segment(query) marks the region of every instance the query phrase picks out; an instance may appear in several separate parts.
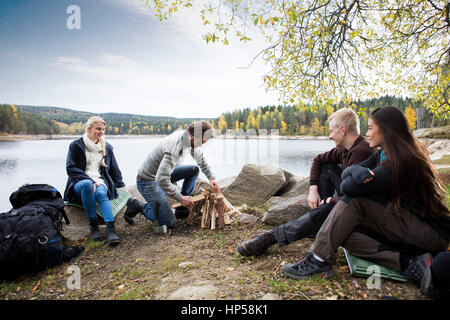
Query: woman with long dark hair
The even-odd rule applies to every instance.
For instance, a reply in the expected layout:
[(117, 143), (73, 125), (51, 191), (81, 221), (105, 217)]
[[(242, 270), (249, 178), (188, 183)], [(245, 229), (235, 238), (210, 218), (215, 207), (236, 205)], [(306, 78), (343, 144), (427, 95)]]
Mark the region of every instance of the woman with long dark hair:
[[(300, 279), (317, 274), (325, 274), (329, 276), (333, 274), (331, 265), (335, 263), (338, 246), (366, 246), (372, 241), (381, 245), (374, 246), (372, 260), (369, 254), (365, 258), (400, 271), (406, 278), (419, 284), (424, 292), (428, 294), (432, 288), (432, 283), (430, 267), (433, 254), (447, 249), (450, 239), (450, 222), (449, 211), (445, 202), (445, 191), (429, 157), (427, 150), (414, 136), (403, 113), (395, 107), (387, 106), (373, 111), (369, 117), (367, 136), (371, 147), (381, 149), (366, 160), (343, 171), (341, 189), (345, 195), (336, 205), (318, 233), (314, 243), (303, 259), (298, 262), (283, 266), (282, 272), (291, 278)], [(354, 241), (357, 237), (360, 241)]]

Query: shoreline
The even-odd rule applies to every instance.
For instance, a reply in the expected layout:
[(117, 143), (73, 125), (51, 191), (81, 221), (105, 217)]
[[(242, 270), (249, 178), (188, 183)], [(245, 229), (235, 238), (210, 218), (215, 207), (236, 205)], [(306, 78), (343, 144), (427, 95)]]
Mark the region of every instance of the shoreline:
[[(54, 140), (75, 139), (81, 137), (81, 135), (51, 135), (15, 134), (0, 134), (0, 141), (10, 141), (33, 140)], [(328, 136), (275, 136), (265, 135), (261, 136), (253, 135), (219, 135), (213, 139), (269, 139), (292, 140), (328, 140)], [(106, 135), (106, 139), (127, 138), (162, 138), (168, 135)]]

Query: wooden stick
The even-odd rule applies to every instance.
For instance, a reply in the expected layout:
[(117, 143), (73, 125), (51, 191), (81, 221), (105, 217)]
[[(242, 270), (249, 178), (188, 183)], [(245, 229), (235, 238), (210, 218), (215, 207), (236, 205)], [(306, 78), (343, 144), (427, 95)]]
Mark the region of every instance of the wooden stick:
[(228, 211), (236, 210), (234, 206), (232, 205), (231, 204), (224, 196), (223, 199), (223, 200), (225, 204), (228, 208)]
[(223, 198), (218, 201), (218, 222), (219, 228), (223, 228), (225, 226), (224, 217), (224, 209), (225, 211), (224, 205)]
[(201, 218), (201, 228), (206, 228), (206, 218), (207, 208), (209, 200), (207, 196), (205, 199), (204, 207), (203, 205), (203, 210)]
[(214, 230), (216, 227), (216, 220), (217, 206), (218, 200), (214, 198), (216, 198), (214, 195), (213, 197), (214, 200), (213, 200), (212, 215), (211, 226), (211, 230)]
[(190, 225), (192, 225), (195, 217), (197, 214), (200, 208), (202, 207), (203, 203), (199, 201), (200, 202), (195, 203), (195, 204), (190, 213), (187, 219), (187, 223)]
[[(195, 203), (201, 200), (205, 199), (205, 194), (202, 193), (192, 197), (192, 201)], [(170, 207), (175, 208), (182, 206), (180, 202), (175, 203)]]
[(225, 225), (227, 225), (231, 224), (231, 220), (227, 212), (224, 212), (224, 221)]

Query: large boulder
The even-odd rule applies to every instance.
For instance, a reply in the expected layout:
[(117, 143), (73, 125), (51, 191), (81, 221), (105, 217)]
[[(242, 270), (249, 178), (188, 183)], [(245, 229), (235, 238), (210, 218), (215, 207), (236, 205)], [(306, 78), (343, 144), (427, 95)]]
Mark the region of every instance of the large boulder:
[[(64, 209), (69, 219), (70, 223), (68, 226), (63, 219), (63, 230), (62, 232), (63, 236), (71, 240), (76, 240), (85, 239), (89, 237), (90, 231), (89, 220), (87, 214), (84, 209), (77, 206), (65, 206)], [(120, 236), (120, 231), (128, 225), (123, 218), (123, 215), (126, 209), (126, 204), (117, 214), (115, 217), (115, 224)], [(122, 188), (126, 191), (133, 197), (145, 202), (144, 198), (142, 197), (137, 189), (136, 185), (129, 185)], [(102, 217), (99, 219), (100, 225), (100, 229), (103, 234), (105, 234), (106, 225), (105, 227)]]
[(288, 183), (274, 195), (278, 197), (289, 198), (309, 193), (309, 177), (303, 177), (295, 175), (293, 175), (288, 181)]
[(445, 156), (450, 154), (450, 140), (436, 140), (428, 146), (429, 154), (430, 152), (430, 157), (432, 161), (440, 159)]
[(284, 200), (280, 200), (276, 202), (270, 207), (268, 211), (264, 216), (262, 220), (265, 224), (276, 226), (295, 219), (299, 218), (310, 210), (310, 208), (308, 204), (307, 195), (302, 195)]
[(69, 218), (70, 223), (68, 226), (63, 219), (63, 226), (62, 235), (66, 238), (72, 240), (76, 240), (85, 239), (89, 237), (90, 232), (89, 221), (86, 212), (82, 209), (78, 207), (72, 206), (67, 206), (64, 208), (68, 218)]
[(233, 182), (223, 191), (223, 195), (234, 205), (246, 203), (249, 204), (259, 204), (263, 203), (285, 186), (286, 182), (286, 176), (284, 170), (274, 167), (266, 166), (258, 164), (246, 164)]
[(219, 293), (219, 289), (215, 286), (211, 284), (207, 284), (203, 285), (191, 286), (182, 287), (177, 290), (170, 295), (167, 299), (174, 300), (213, 300), (217, 299), (217, 294)]
[(226, 188), (232, 184), (236, 178), (236, 176), (232, 176), (234, 177), (229, 177), (222, 179), (218, 180), (217, 183), (218, 183), (220, 187), (222, 192), (226, 190)]
[[(62, 235), (66, 238), (73, 240), (88, 239), (90, 232), (89, 219), (85, 210), (76, 206), (65, 206), (64, 210), (71, 224), (67, 225), (63, 219), (63, 226)], [(123, 218), (123, 214), (126, 209), (125, 205), (118, 213), (115, 217), (115, 225), (117, 230), (121, 230), (127, 225)], [(105, 226), (102, 218), (99, 218), (100, 226), (100, 230), (105, 234), (106, 225)]]

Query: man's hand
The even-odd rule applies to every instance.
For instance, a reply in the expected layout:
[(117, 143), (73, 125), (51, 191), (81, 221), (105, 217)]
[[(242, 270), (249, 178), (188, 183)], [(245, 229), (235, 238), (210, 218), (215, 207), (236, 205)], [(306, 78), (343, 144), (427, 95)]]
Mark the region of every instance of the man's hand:
[(216, 190), (217, 193), (220, 193), (220, 188), (216, 181), (213, 179), (210, 180), (210, 185), (213, 190)]
[(325, 199), (323, 199), (321, 200), (320, 205), (325, 204), (329, 204), (331, 202), (332, 198), (333, 197), (329, 197)]
[(183, 196), (180, 201), (179, 201), (182, 206), (187, 207), (193, 207), (194, 203), (191, 196)]
[(94, 195), (96, 192), (96, 187), (100, 187), (99, 183), (95, 182), (93, 183), (93, 187)]
[(318, 191), (318, 186), (316, 185), (311, 185), (310, 188), (308, 198), (308, 205), (313, 209), (317, 208), (321, 201)]

